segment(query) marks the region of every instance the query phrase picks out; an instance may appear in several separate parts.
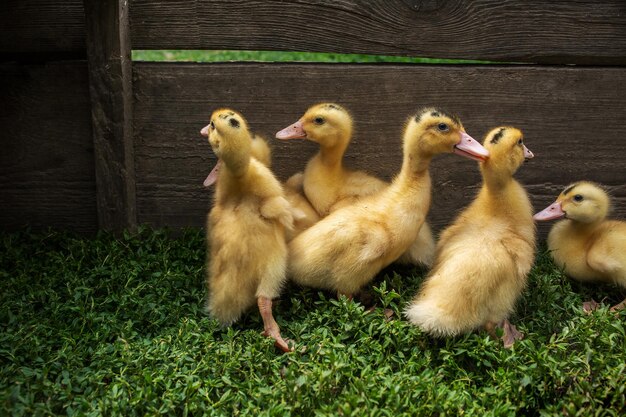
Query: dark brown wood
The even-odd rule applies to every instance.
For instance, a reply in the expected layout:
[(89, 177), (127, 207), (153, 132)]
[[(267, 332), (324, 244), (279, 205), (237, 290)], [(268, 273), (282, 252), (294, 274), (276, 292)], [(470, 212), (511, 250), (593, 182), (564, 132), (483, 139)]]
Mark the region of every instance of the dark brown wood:
[(509, 62), (564, 63), (597, 65), (608, 64), (626, 64), (626, 2), (622, 0), (597, 1), (583, 0), (560, 2), (541, 0), (520, 1), (508, 0), (455, 0), (451, 1), (419, 0), (364, 1), (358, 0), (265, 1), (233, 0), (198, 1), (193, 0), (133, 0), (131, 6), (132, 37), (134, 49), (205, 49), (278, 50), (418, 56), (423, 57), (488, 60)]
[(87, 25), (87, 52), (89, 68), (90, 90), (92, 108), (93, 130), (99, 225), (104, 229), (117, 231), (136, 228), (136, 206), (134, 160), (134, 151), (132, 139), (132, 73), (131, 50), (128, 26), (128, 3), (124, 0), (84, 0)]
[(45, 54), (62, 53), (75, 56), (84, 56), (85, 44), (85, 21), (82, 0), (3, 0), (0, 4), (0, 57), (7, 54), (14, 55)]
[[(211, 110), (224, 106), (239, 110), (246, 116), (252, 129), (271, 138), (276, 131), (296, 121), (310, 104), (322, 101), (335, 101), (352, 110), (356, 121), (356, 135), (346, 155), (346, 164), (389, 179), (398, 171), (401, 161), (400, 137), (405, 119), (423, 105), (437, 105), (459, 114), (469, 134), (480, 140), (490, 128), (503, 124), (517, 126), (525, 132), (527, 145), (537, 157), (521, 168), (518, 177), (527, 187), (537, 211), (551, 203), (566, 184), (583, 178), (610, 185), (615, 198), (615, 215), (626, 219), (626, 142), (620, 125), (626, 106), (626, 69), (508, 66), (434, 66), (279, 64), (225, 64), (217, 65), (136, 63), (135, 68), (135, 139), (139, 222), (171, 227), (202, 226), (211, 203), (211, 193), (204, 190), (202, 183), (215, 161), (209, 146), (198, 131), (207, 123)], [(454, 155), (444, 155), (431, 164), (434, 187), (430, 218), (436, 230), (441, 230), (474, 196), (480, 181), (476, 162)], [(316, 149), (311, 142), (270, 140), (274, 148), (273, 169), (282, 180), (301, 169)], [(549, 225), (540, 225), (544, 237)]]
[(64, 62), (41, 65), (0, 65), (0, 141), (2, 149), (0, 153), (0, 230), (12, 231), (29, 224), (34, 229), (52, 227), (87, 234), (93, 233), (98, 229), (97, 218), (95, 180), (87, 72), (86, 62)]

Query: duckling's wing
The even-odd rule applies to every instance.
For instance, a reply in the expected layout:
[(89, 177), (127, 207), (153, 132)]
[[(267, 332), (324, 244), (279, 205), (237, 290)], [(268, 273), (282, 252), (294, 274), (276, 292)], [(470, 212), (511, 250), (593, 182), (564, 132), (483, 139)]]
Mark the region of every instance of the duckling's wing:
[[(293, 229), (294, 214), (295, 214), (290, 203), (281, 194), (267, 199), (260, 205), (260, 214), (265, 218), (278, 220), (288, 231)], [(302, 212), (302, 218), (304, 215)]]
[(594, 250), (592, 249), (587, 256), (587, 263), (591, 269), (606, 276), (608, 276), (614, 279), (614, 276), (619, 273), (622, 268), (620, 264), (617, 259), (606, 256), (606, 254), (602, 249)]
[(609, 229), (593, 241), (587, 253), (587, 264), (594, 270), (606, 275), (616, 278), (617, 275), (623, 275), (626, 271), (626, 261), (625, 257), (626, 245), (626, 234), (621, 230)]
[(361, 242), (355, 242), (361, 245), (359, 256), (359, 261), (366, 263), (373, 262), (383, 257), (390, 243), (390, 237), (388, 231), (383, 227), (375, 225), (370, 228), (362, 231), (362, 235)]
[(624, 272), (624, 266), (618, 258), (613, 257), (611, 253), (604, 248), (605, 245), (599, 244), (592, 247), (587, 254), (587, 263), (590, 268), (605, 275), (613, 276), (621, 272)]

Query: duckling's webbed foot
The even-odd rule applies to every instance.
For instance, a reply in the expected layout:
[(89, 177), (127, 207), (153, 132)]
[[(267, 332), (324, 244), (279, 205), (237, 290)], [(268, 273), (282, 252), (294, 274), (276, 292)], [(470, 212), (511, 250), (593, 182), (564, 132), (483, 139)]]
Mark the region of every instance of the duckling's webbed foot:
[(524, 335), (516, 329), (516, 327), (509, 322), (508, 319), (502, 321), (500, 326), (504, 332), (502, 337), (503, 343), (505, 348), (509, 348), (514, 345), (515, 341), (523, 339)]
[(294, 349), (289, 347), (288, 341), (282, 338), (279, 327), (274, 318), (272, 312), (272, 301), (270, 298), (259, 296), (257, 300), (258, 307), (264, 324), (264, 328), (263, 335), (271, 338), (275, 340), (275, 345), (284, 352), (290, 352)]
[(600, 307), (599, 303), (592, 299), (592, 300), (583, 303), (583, 304), (582, 308), (584, 313), (589, 314), (596, 310)]

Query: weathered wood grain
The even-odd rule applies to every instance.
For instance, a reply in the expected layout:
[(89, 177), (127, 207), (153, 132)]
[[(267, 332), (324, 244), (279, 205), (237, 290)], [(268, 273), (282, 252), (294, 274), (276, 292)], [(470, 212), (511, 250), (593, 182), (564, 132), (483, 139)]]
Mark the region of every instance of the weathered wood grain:
[(584, 0), (557, 2), (542, 0), (519, 1), (507, 0), (455, 0), (451, 1), (419, 0), (368, 1), (356, 0), (269, 1), (231, 0), (199, 1), (195, 0), (132, 0), (131, 13), (133, 48), (138, 49), (206, 49), (279, 50), (421, 56), (439, 58), (474, 59), (514, 62), (601, 64), (626, 64), (626, 2), (619, 0), (602, 1)]
[(82, 0), (3, 0), (0, 4), (0, 55), (17, 55), (62, 53), (76, 57), (80, 56), (84, 57), (85, 45), (85, 20)]
[(84, 0), (87, 25), (87, 55), (88, 59), (92, 116), (97, 196), (99, 227), (108, 230), (118, 231), (136, 228), (136, 206), (133, 139), (132, 134), (132, 73), (131, 50), (128, 25), (128, 2), (124, 0)]
[(0, 230), (14, 230), (28, 224), (35, 229), (51, 227), (69, 230), (84, 234), (94, 233), (97, 229), (96, 193), (87, 73), (86, 62), (66, 62), (41, 65), (0, 65), (0, 142), (2, 150), (0, 154)]
[[(222, 106), (235, 108), (246, 116), (252, 129), (271, 138), (276, 131), (296, 121), (310, 104), (322, 101), (335, 101), (352, 110), (356, 121), (356, 135), (347, 153), (346, 164), (389, 179), (398, 171), (401, 161), (400, 137), (405, 119), (423, 105), (437, 105), (460, 115), (469, 134), (480, 140), (490, 128), (503, 124), (517, 126), (525, 132), (527, 145), (537, 157), (522, 168), (517, 176), (527, 187), (537, 210), (552, 202), (565, 185), (575, 180), (590, 179), (610, 186), (616, 198), (615, 215), (626, 219), (626, 144), (621, 126), (626, 106), (626, 68), (591, 68), (500, 66), (329, 65), (317, 64), (174, 64), (136, 63), (134, 67), (135, 147), (139, 222), (171, 227), (202, 226), (211, 202), (211, 193), (204, 190), (201, 183), (215, 162), (209, 146), (198, 132), (207, 122), (211, 111)], [(436, 230), (440, 230), (474, 196), (480, 181), (476, 162), (454, 155), (444, 155), (431, 164), (434, 187), (430, 218)], [(316, 149), (311, 143), (270, 139), (274, 149), (274, 170), (282, 180), (301, 169)], [(543, 236), (550, 225), (540, 225)]]

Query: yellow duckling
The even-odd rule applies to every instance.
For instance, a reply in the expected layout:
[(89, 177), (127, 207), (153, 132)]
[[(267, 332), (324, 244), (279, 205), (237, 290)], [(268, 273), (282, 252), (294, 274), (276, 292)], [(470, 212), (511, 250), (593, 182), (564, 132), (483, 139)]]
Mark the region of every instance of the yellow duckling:
[(351, 139), (353, 128), (353, 122), (352, 117), (347, 110), (336, 104), (330, 103), (322, 103), (311, 107), (306, 112), (296, 123), (276, 133), (276, 138), (284, 140), (289, 139), (308, 139), (319, 144), (320, 148), (319, 152), (308, 162), (304, 172), (303, 185), (306, 196), (322, 218), (336, 209), (354, 202), (361, 196), (374, 194), (387, 186), (385, 182), (363, 172), (349, 170), (343, 167), (342, 160)]
[[(290, 204), (294, 220), (293, 229), (286, 229), (286, 240), (289, 241), (298, 234), (318, 221), (320, 217), (305, 197), (302, 188), (302, 173), (292, 176), (284, 185), (284, 189), (285, 197)], [(256, 134), (252, 137), (251, 152), (251, 156), (267, 167), (271, 169), (271, 149), (265, 140), (260, 136)], [(219, 168), (221, 164), (216, 164), (215, 166), (204, 182), (204, 187), (209, 187), (216, 182), (219, 174)], [(208, 136), (208, 128), (207, 131), (200, 132), (205, 136)]]
[(482, 159), (489, 155), (481, 145), (466, 134), (459, 120), (437, 109), (427, 108), (408, 120), (403, 137), (404, 156), (401, 171), (391, 184), (378, 193), (361, 199), (351, 205), (334, 211), (291, 241), (289, 245), (289, 275), (297, 284), (334, 290), (349, 297), (374, 278), (379, 271), (402, 255), (416, 239), (419, 231), (423, 224), (430, 204), (431, 181), (428, 169), (432, 158), (437, 154), (453, 152)]
[[(610, 206), (610, 198), (600, 185), (590, 182), (582, 181), (569, 185), (558, 197), (556, 202), (534, 216), (535, 220), (543, 221), (561, 218), (566, 219), (555, 223), (548, 236), (548, 246), (555, 263), (564, 269), (565, 273), (574, 279), (584, 282), (599, 281), (617, 284), (626, 288), (626, 222), (606, 219)], [(584, 303), (583, 308), (587, 313), (599, 306), (594, 301)], [(626, 307), (626, 299), (611, 308), (612, 312)]]
[(528, 274), (534, 261), (535, 245), (535, 228), (532, 217), (532, 208), (526, 191), (512, 176), (525, 160), (534, 156), (523, 143), (522, 131), (511, 127), (499, 127), (488, 133), (483, 144), (490, 154), (489, 159), (480, 163), (483, 185), (476, 198), (442, 234), (438, 243), (434, 266), (415, 299), (405, 312), (406, 317), (425, 332), (438, 336), (454, 336), (484, 326), (493, 334), (496, 324), (504, 329), (503, 341), (506, 348), (523, 336), (507, 319), (526, 284)]
[[(349, 170), (342, 165), (343, 157), (352, 137), (353, 129), (353, 117), (344, 107), (334, 103), (323, 103), (311, 106), (297, 122), (276, 133), (276, 138), (283, 140), (294, 139), (307, 139), (319, 144), (321, 150), (308, 162), (302, 177), (302, 187), (307, 198), (322, 218), (340, 208), (350, 205), (363, 197), (377, 193), (387, 187), (388, 183), (361, 171)], [(430, 226), (425, 221), (415, 242), (399, 260), (403, 263), (418, 263), (430, 266), (434, 257), (435, 243)]]
[(209, 291), (208, 312), (225, 326), (237, 320), (243, 312), (252, 306), (256, 301), (264, 323), (264, 334), (274, 339), (278, 347), (285, 351), (291, 350), (286, 341), (281, 337), (279, 328), (272, 314), (272, 299), (277, 297), (286, 278), (287, 250), (284, 231), (293, 227), (292, 209), (286, 199), (281, 185), (268, 168), (251, 156), (252, 140), (245, 120), (240, 114), (229, 109), (220, 109), (213, 112), (209, 124), (200, 132), (207, 134), (210, 145), (219, 159), (219, 167), (214, 205), (207, 219), (207, 241), (210, 253), (208, 258), (207, 277)]

